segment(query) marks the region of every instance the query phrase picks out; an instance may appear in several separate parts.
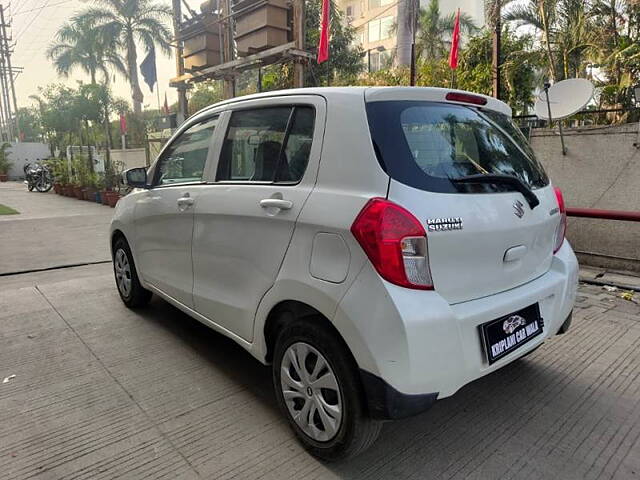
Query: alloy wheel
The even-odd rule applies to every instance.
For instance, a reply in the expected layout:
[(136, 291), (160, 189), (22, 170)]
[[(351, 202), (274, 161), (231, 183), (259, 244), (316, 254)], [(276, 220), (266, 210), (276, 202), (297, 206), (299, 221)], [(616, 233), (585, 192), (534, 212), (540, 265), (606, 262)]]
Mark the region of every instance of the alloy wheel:
[(118, 249), (115, 254), (114, 266), (117, 285), (120, 292), (124, 297), (130, 297), (132, 285), (131, 268), (126, 252), (122, 249)]
[(296, 342), (289, 346), (283, 356), (280, 368), (280, 378), (283, 397), (289, 413), (300, 429), (313, 440), (320, 442), (326, 442), (332, 439), (340, 429), (343, 413), (342, 395), (335, 375), (329, 363), (317, 349), (304, 342)]

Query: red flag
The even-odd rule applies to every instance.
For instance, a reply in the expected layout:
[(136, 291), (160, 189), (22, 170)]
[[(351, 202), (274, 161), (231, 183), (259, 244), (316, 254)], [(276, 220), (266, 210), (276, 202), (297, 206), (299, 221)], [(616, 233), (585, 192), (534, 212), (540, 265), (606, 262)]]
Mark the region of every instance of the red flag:
[(319, 64), (329, 59), (329, 39), (330, 17), (330, 0), (322, 0), (321, 27), (318, 47), (317, 62)]
[(120, 114), (120, 131), (122, 135), (125, 135), (127, 132), (127, 125), (126, 118), (124, 114)]
[(165, 91), (165, 96), (163, 110), (165, 115), (168, 116), (169, 114), (169, 108), (167, 100), (167, 95)]
[(456, 69), (458, 65), (458, 54), (460, 38), (460, 9), (458, 9), (455, 20), (454, 27), (452, 35), (452, 40), (450, 53), (449, 58), (449, 65), (451, 69)]

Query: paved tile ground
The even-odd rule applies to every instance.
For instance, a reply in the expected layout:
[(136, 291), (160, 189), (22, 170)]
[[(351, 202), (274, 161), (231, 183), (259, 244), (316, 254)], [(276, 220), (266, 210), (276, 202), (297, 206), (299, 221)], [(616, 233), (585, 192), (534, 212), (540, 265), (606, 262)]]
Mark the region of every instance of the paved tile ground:
[(157, 298), (148, 309), (133, 313), (120, 305), (108, 265), (79, 268), (79, 279), (73, 269), (33, 274), (18, 284), (10, 277), (0, 278), (0, 377), (17, 376), (0, 387), (0, 479), (199, 478), (341, 478), (394, 479), (425, 478), (528, 479), (639, 478), (640, 470), (640, 306), (595, 286), (581, 286), (573, 328), (569, 334), (552, 339), (530, 356), (465, 387), (453, 397), (438, 402), (429, 412), (410, 419), (387, 424), (373, 449), (351, 462), (327, 466), (310, 457), (298, 446), (278, 412), (270, 385), (270, 372), (232, 342), (212, 332)]
[[(0, 479), (124, 479), (340, 479), (634, 479), (640, 477), (640, 306), (598, 286), (581, 285), (571, 333), (551, 339), (531, 355), (469, 385), (450, 398), (438, 401), (430, 411), (413, 418), (386, 424), (377, 443), (368, 452), (349, 462), (326, 465), (307, 455), (296, 442), (276, 407), (268, 370), (231, 341), (202, 326), (158, 298), (146, 309), (134, 312), (123, 307), (116, 293), (109, 264), (0, 277), (0, 380), (11, 375), (16, 377), (0, 385)], [(97, 226), (88, 236), (83, 258), (86, 262), (103, 253), (102, 234)], [(86, 216), (80, 201), (51, 198), (65, 208), (78, 208), (74, 216)], [(0, 238), (0, 259), (7, 253), (6, 240), (21, 241), (21, 229)], [(52, 244), (75, 245), (64, 232), (49, 233)], [(40, 259), (39, 246), (27, 242), (24, 251)], [(0, 236), (13, 223), (0, 220)], [(0, 203), (6, 203), (6, 190), (0, 190)]]
[(108, 260), (110, 257), (108, 249), (108, 226), (113, 214), (113, 209), (98, 204), (60, 196), (50, 193), (28, 192), (24, 183), (14, 182), (0, 183), (0, 203), (11, 207), (19, 211), (20, 215), (0, 215), (0, 274), (65, 265)]

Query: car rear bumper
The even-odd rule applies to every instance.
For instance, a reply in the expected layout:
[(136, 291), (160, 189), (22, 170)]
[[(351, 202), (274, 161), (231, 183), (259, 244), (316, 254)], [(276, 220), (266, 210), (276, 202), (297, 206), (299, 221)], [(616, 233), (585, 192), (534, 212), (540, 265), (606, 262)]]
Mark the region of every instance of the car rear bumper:
[[(510, 290), (486, 297), (453, 305), (448, 304), (436, 291), (423, 291), (407, 289), (390, 284), (381, 279), (369, 264), (365, 266), (341, 302), (334, 318), (334, 323), (345, 339), (361, 369), (385, 383), (395, 393), (387, 394), (388, 387), (368, 388), (364, 380), (366, 394), (371, 397), (375, 391), (383, 392), (382, 400), (371, 398), (374, 403), (396, 398), (401, 406), (405, 404), (401, 396), (423, 396), (425, 409), (437, 398), (450, 396), (466, 384), (496, 370), (536, 348), (546, 339), (558, 333), (569, 319), (575, 300), (578, 277), (578, 263), (567, 241), (554, 257), (550, 270), (539, 278)], [(481, 341), (479, 325), (517, 311), (537, 302), (544, 320), (543, 333), (489, 366)], [(399, 406), (388, 405), (381, 408), (378, 404), (375, 408), (379, 418), (394, 418), (406, 415)], [(417, 413), (413, 402), (409, 414)]]

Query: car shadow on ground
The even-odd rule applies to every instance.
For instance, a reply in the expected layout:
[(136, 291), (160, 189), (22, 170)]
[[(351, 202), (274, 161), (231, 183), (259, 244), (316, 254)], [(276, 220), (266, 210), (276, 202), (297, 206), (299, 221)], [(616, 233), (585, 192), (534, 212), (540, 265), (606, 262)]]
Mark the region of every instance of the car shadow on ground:
[[(567, 408), (588, 386), (570, 379), (585, 365), (574, 361), (566, 354), (563, 337), (556, 337), (528, 356), (466, 386), (449, 398), (438, 401), (429, 411), (415, 417), (386, 423), (380, 437), (370, 450), (353, 460), (324, 465), (342, 478), (408, 478), (422, 472), (417, 478), (465, 475), (465, 472), (485, 472), (478, 478), (491, 478), (506, 473), (539, 467), (531, 454), (541, 454), (545, 447), (540, 442), (541, 434), (561, 423), (563, 410), (553, 407), (556, 402)], [(272, 389), (270, 368), (262, 365), (233, 341), (213, 331), (155, 296), (149, 308), (137, 312), (141, 319), (163, 329), (203, 359), (212, 368), (243, 389), (268, 408), (273, 416), (281, 416)], [(281, 428), (286, 429), (286, 423), (281, 420)], [(568, 460), (559, 467), (566, 468)]]

